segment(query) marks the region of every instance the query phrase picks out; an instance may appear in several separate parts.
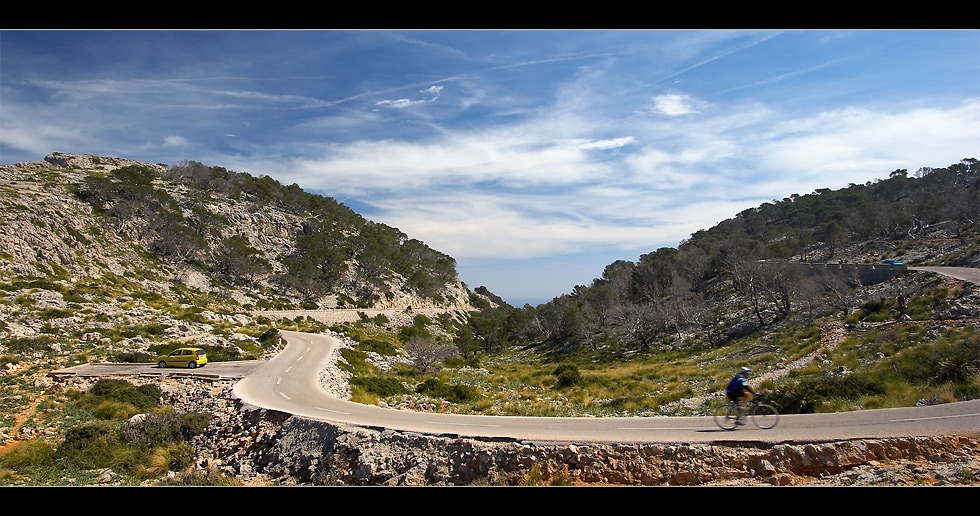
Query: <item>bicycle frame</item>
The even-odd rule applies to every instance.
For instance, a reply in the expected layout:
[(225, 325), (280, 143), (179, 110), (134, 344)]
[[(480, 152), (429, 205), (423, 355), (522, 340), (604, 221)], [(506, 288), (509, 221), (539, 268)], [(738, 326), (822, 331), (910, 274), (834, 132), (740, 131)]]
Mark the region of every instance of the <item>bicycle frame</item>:
[(744, 419), (751, 419), (754, 425), (760, 429), (771, 429), (778, 423), (779, 415), (775, 407), (763, 401), (765, 396), (756, 396), (746, 402), (744, 409), (740, 411), (737, 402), (732, 401), (716, 410), (714, 416), (716, 424), (721, 428), (727, 430), (733, 430), (744, 423)]

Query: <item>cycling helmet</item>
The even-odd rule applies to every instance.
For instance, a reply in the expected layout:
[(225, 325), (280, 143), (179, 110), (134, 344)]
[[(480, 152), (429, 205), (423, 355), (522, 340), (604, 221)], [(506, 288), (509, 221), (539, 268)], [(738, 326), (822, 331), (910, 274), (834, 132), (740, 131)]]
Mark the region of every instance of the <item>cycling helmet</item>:
[(746, 367), (741, 367), (739, 372), (741, 373), (739, 374), (749, 374), (753, 371), (750, 368)]

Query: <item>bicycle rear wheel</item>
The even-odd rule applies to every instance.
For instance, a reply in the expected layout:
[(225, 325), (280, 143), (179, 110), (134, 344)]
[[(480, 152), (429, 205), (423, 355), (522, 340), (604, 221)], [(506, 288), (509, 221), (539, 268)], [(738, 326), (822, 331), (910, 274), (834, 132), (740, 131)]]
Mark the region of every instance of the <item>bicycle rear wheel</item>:
[(729, 403), (717, 409), (714, 414), (714, 420), (719, 427), (725, 430), (733, 430), (737, 424), (737, 413), (735, 404)]
[(761, 429), (770, 429), (776, 426), (779, 420), (779, 414), (777, 410), (774, 406), (767, 404), (759, 404), (754, 408), (751, 419), (756, 426)]

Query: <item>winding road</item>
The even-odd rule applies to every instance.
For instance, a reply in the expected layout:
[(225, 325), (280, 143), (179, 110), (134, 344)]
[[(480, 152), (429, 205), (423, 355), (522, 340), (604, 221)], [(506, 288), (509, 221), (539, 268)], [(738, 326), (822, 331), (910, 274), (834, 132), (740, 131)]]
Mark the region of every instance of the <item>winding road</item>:
[(976, 268), (960, 267), (938, 267), (924, 266), (922, 267), (908, 267), (908, 270), (932, 272), (948, 276), (957, 279), (974, 283), (975, 284), (980, 284), (980, 269)]
[(288, 345), (277, 355), (237, 383), (233, 391), (242, 401), (255, 406), (309, 418), (353, 425), (439, 435), (541, 442), (713, 442), (730, 441), (797, 442), (865, 438), (941, 435), (957, 435), (980, 436), (980, 400), (922, 407), (825, 414), (783, 415), (778, 426), (770, 430), (758, 430), (750, 424), (733, 431), (720, 430), (710, 417), (626, 417), (604, 418), (578, 417), (564, 418), (463, 415), (411, 412), (370, 406), (343, 400), (329, 394), (319, 383), (319, 377), (339, 342), (332, 336), (282, 331)]

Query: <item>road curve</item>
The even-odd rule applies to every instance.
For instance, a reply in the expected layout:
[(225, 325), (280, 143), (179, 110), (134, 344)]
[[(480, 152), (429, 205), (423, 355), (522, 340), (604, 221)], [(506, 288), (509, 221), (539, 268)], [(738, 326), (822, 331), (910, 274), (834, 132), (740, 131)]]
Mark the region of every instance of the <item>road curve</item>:
[(735, 441), (794, 442), (844, 439), (939, 435), (957, 435), (980, 436), (980, 400), (914, 408), (874, 410), (831, 414), (783, 415), (777, 428), (763, 431), (748, 425), (731, 432), (719, 429), (710, 417), (625, 417), (603, 418), (581, 417), (563, 418), (463, 415), (425, 413), (388, 409), (350, 402), (328, 394), (319, 384), (319, 376), (339, 342), (332, 336), (283, 331), (287, 344), (283, 351), (235, 385), (234, 392), (242, 401), (258, 407), (285, 412), (308, 418), (361, 426), (439, 435), (507, 439), (542, 442), (704, 442)]
[(962, 267), (908, 267), (908, 270), (914, 270), (919, 271), (932, 272), (948, 276), (957, 279), (974, 283), (975, 284), (980, 284), (980, 269), (976, 268)]

